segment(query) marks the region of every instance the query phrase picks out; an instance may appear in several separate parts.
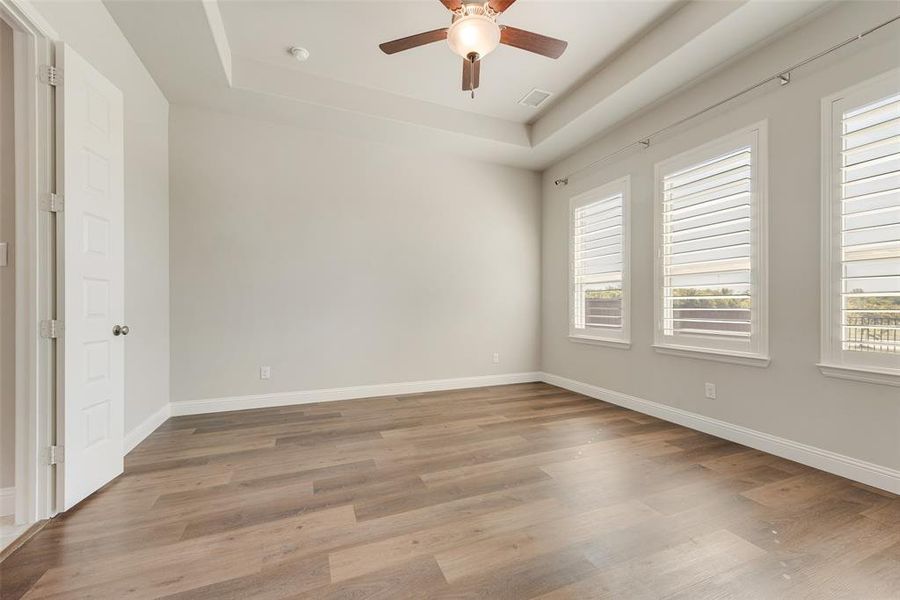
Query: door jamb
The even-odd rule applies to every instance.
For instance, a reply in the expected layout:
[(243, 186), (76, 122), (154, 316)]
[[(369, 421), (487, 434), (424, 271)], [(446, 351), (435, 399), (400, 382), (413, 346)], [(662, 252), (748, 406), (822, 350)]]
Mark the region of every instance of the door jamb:
[(41, 209), (41, 200), (49, 197), (55, 183), (55, 89), (41, 80), (40, 67), (54, 64), (53, 40), (59, 39), (56, 32), (28, 0), (0, 0), (0, 16), (14, 31), (16, 206), (16, 419), (15, 519), (17, 523), (28, 524), (49, 518), (56, 514), (54, 467), (49, 464), (49, 448), (55, 443), (56, 341), (40, 335), (40, 321), (56, 318), (56, 214)]

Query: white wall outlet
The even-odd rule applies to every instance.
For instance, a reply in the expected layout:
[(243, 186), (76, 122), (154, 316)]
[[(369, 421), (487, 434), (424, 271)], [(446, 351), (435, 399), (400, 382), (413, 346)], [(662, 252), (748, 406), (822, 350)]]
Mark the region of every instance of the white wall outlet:
[(495, 351), (492, 355), (492, 363), (495, 364), (499, 364), (500, 362), (500, 353)]
[(262, 380), (269, 380), (271, 377), (271, 366), (261, 366), (259, 369), (259, 378)]
[(707, 382), (705, 384), (705, 397), (709, 399), (716, 399), (716, 384)]

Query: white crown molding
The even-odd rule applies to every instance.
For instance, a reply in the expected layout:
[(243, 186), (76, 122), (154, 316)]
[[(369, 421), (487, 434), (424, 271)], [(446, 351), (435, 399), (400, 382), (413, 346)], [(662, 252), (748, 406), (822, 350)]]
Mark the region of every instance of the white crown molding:
[(175, 401), (170, 404), (172, 416), (214, 413), (218, 412), (293, 405), (386, 396), (410, 394), (541, 381), (539, 372), (535, 372), (516, 373), (409, 382), (404, 382), (274, 393), (181, 401)]
[(895, 493), (900, 494), (900, 471), (787, 439), (637, 397), (548, 373), (542, 373), (542, 380), (549, 384), (573, 391), (712, 435), (843, 477)]
[(132, 429), (125, 435), (124, 442), (124, 451), (126, 454), (132, 450), (161, 425), (171, 416), (171, 403), (167, 403), (148, 417), (141, 423)]

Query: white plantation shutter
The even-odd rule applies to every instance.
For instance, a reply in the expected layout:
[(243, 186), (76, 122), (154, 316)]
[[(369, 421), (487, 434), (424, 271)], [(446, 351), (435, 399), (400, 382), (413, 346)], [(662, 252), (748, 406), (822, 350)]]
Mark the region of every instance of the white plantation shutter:
[(664, 176), (663, 241), (665, 334), (684, 333), (736, 337), (749, 337), (751, 329), (751, 243), (750, 236), (751, 214), (751, 179), (752, 159), (750, 146), (746, 146), (691, 168)]
[(571, 274), (570, 289), (571, 313), (570, 334), (574, 336), (623, 341), (627, 339), (627, 260), (626, 255), (627, 225), (627, 180), (619, 180), (573, 199), (571, 207)]
[(832, 245), (827, 250), (825, 301), (826, 327), (823, 333), (823, 362), (900, 373), (900, 71), (840, 94), (822, 114), (830, 137), (826, 139), (825, 238)]
[(842, 292), (841, 338), (843, 349), (864, 352), (900, 353), (900, 93), (843, 113), (842, 119), (841, 184), (841, 284)]
[(714, 144), (682, 155), (657, 166), (657, 179), (660, 192), (658, 211), (658, 305), (657, 343), (699, 349), (759, 354), (762, 349), (759, 320), (761, 296), (758, 271), (760, 230), (758, 178), (758, 130), (753, 130), (735, 135)]

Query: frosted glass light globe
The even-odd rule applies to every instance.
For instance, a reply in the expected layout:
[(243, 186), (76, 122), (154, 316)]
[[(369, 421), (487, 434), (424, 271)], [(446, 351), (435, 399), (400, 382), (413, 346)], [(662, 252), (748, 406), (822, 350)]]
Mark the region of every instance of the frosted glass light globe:
[(452, 51), (462, 57), (467, 58), (470, 53), (475, 53), (482, 59), (499, 45), (501, 36), (500, 27), (491, 19), (482, 15), (469, 15), (459, 19), (450, 26), (447, 37), (448, 43)]

